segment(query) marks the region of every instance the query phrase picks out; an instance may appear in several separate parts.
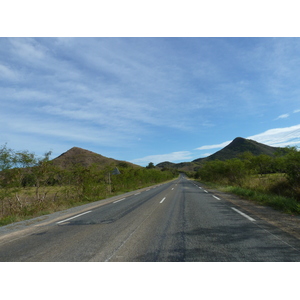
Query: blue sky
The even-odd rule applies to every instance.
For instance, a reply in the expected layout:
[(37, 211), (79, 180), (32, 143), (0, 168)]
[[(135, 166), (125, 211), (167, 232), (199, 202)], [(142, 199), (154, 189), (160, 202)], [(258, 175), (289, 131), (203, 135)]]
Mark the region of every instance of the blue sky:
[(156, 164), (163, 161), (179, 162), (192, 160), (209, 155), (221, 149), (236, 137), (249, 138), (273, 146), (300, 146), (300, 38), (127, 38), (0, 38), (0, 145), (6, 144), (16, 150), (28, 150), (40, 155), (52, 149), (54, 158), (74, 146), (80, 147), (112, 158), (129, 161), (144, 166), (151, 162)]

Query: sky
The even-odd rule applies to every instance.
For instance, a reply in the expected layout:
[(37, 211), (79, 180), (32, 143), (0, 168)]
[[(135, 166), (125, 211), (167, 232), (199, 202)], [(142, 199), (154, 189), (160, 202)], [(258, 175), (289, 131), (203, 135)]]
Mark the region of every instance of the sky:
[(177, 162), (189, 161), (215, 153), (237, 137), (249, 138), (271, 146), (300, 146), (300, 38), (277, 38), (175, 37), (163, 38), (141, 37), (65, 38), (1, 37), (0, 42), (0, 143), (16, 150), (28, 150), (40, 155), (50, 150), (53, 158), (75, 146), (109, 157), (132, 162), (145, 167), (150, 161), (155, 164), (165, 161)]

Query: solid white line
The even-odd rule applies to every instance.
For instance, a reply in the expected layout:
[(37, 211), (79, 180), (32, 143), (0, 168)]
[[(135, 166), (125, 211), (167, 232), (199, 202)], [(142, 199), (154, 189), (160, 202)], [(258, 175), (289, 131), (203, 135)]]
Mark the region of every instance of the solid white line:
[(117, 203), (117, 202), (125, 200), (127, 198), (122, 198), (122, 199), (115, 201), (112, 203)]
[(164, 203), (162, 202), (167, 198), (165, 197), (160, 201), (160, 203)]
[(232, 209), (246, 218), (251, 221), (257, 221), (246, 214), (233, 207), (231, 207)]
[(78, 217), (91, 212), (93, 211), (88, 211), (83, 213), (70, 218), (57, 222), (57, 224), (59, 224), (70, 220)]
[(213, 196), (214, 198), (218, 200), (222, 200), (221, 199), (214, 195)]

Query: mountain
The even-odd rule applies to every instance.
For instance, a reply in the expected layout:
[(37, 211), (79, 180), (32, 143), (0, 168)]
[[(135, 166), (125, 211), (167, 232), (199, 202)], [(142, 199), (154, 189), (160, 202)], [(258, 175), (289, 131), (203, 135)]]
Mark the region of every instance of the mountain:
[(250, 152), (254, 155), (258, 155), (263, 154), (267, 155), (272, 156), (274, 155), (276, 151), (284, 149), (277, 147), (273, 147), (257, 142), (253, 140), (237, 137), (230, 144), (213, 154), (209, 156), (204, 158), (200, 158), (196, 159), (191, 162), (180, 163), (174, 164), (175, 163), (166, 162), (156, 165), (158, 167), (164, 167), (175, 168), (182, 171), (194, 171), (201, 167), (201, 165), (207, 161), (215, 160), (217, 159), (223, 161), (229, 159), (236, 158), (245, 152)]
[(140, 167), (129, 162), (117, 160), (103, 156), (94, 152), (77, 147), (73, 147), (66, 152), (62, 154), (56, 158), (51, 161), (56, 166), (58, 166), (64, 169), (67, 169), (75, 165), (80, 165), (86, 167), (90, 166), (90, 165), (94, 164), (98, 165), (100, 169), (102, 169), (110, 165), (117, 165), (126, 163), (127, 165), (135, 167)]
[(200, 158), (193, 161), (197, 163), (207, 161), (218, 159), (219, 160), (225, 160), (235, 158), (241, 154), (248, 151), (257, 156), (263, 154), (273, 156), (275, 152), (283, 148), (269, 146), (249, 139), (245, 139), (240, 137), (237, 137), (228, 145), (222, 149), (213, 154), (209, 156), (204, 158)]

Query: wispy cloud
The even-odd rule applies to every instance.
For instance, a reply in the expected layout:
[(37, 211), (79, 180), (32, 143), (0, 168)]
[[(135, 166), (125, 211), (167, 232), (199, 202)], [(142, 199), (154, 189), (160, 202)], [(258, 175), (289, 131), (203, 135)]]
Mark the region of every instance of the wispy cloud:
[(211, 145), (205, 145), (195, 149), (196, 150), (206, 150), (218, 148), (222, 148), (226, 146), (231, 143), (232, 139), (231, 141), (227, 141), (219, 144)]
[(19, 74), (14, 70), (9, 67), (4, 65), (0, 63), (0, 79), (5, 81), (9, 80), (10, 81), (16, 81), (20, 79)]
[[(300, 144), (300, 124), (298, 125), (281, 128), (276, 128), (268, 130), (259, 134), (253, 135), (246, 138), (251, 139), (264, 144), (277, 147), (283, 147), (291, 145), (292, 146)], [(227, 141), (222, 143), (214, 145), (205, 145), (195, 149), (196, 150), (218, 149), (226, 146), (232, 141)]]
[(291, 126), (290, 127), (278, 128), (271, 129), (259, 134), (248, 137), (248, 139), (252, 139), (259, 142), (272, 146), (280, 147), (284, 147), (289, 145), (293, 146), (299, 144), (300, 144), (300, 123), (299, 125)]
[(287, 114), (283, 114), (277, 117), (275, 120), (288, 118), (290, 115), (291, 114), (285, 113)]

